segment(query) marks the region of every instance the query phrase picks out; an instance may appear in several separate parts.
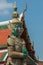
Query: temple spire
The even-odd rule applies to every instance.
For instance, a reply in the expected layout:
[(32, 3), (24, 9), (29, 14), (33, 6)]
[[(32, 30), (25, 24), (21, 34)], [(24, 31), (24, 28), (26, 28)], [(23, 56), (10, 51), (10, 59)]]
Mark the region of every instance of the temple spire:
[(23, 12), (24, 14), (26, 10), (27, 12), (27, 2), (24, 9), (23, 8)]
[(27, 12), (27, 2), (25, 7), (26, 8), (24, 8), (22, 13), (20, 14), (19, 19), (20, 21), (24, 21), (24, 14), (26, 10)]

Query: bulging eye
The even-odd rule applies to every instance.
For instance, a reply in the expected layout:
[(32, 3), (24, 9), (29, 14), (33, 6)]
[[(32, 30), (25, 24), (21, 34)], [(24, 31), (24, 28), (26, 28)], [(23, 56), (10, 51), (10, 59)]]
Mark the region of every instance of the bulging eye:
[(17, 29), (18, 28), (15, 28), (15, 32)]
[(23, 33), (24, 29), (22, 27), (18, 29), (21, 30)]

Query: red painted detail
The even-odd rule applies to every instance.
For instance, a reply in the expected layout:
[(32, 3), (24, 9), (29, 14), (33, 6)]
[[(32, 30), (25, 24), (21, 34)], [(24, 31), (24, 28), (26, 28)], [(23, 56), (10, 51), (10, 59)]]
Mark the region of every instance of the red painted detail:
[(0, 45), (5, 44), (6, 44), (8, 35), (11, 33), (9, 29), (3, 29), (5, 30), (0, 30)]
[(0, 59), (2, 57), (3, 53), (0, 53)]

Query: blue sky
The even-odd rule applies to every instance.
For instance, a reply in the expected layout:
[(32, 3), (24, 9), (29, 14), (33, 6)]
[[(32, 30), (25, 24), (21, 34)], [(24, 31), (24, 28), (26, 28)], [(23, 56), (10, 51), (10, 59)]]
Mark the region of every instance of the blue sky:
[(36, 56), (39, 56), (39, 59), (43, 60), (43, 49), (42, 51), (43, 47), (43, 0), (0, 0), (0, 22), (12, 19), (12, 16), (11, 18), (13, 11), (13, 5), (15, 1), (16, 1), (18, 9), (18, 13), (20, 14), (23, 10), (25, 6), (25, 3), (27, 3), (27, 8), (28, 8), (26, 12), (25, 13), (25, 21), (27, 28), (29, 36), (30, 34), (30, 39), (32, 43), (34, 40), (34, 48), (36, 52)]

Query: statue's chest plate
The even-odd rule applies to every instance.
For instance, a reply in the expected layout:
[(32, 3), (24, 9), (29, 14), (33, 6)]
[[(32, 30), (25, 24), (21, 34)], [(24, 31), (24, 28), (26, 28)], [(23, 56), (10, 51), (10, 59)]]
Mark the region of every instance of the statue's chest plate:
[(22, 43), (18, 42), (20, 43), (15, 42), (15, 51), (21, 52), (22, 47)]

